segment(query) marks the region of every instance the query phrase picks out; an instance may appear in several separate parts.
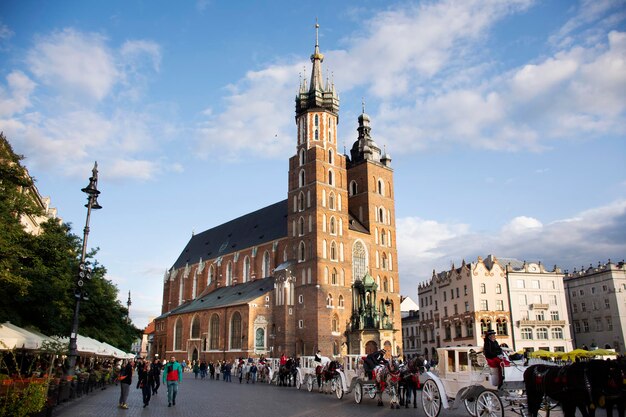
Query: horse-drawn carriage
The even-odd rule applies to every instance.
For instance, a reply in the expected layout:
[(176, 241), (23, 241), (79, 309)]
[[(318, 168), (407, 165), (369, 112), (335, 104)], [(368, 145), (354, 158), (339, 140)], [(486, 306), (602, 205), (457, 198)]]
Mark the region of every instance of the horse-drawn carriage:
[[(449, 409), (459, 407), (462, 403), (471, 416), (504, 417), (505, 408), (519, 415), (526, 416), (527, 412), (524, 381), (524, 372), (527, 368), (522, 361), (510, 361), (510, 365), (499, 369), (489, 367), (479, 347), (451, 347), (437, 349), (439, 359), (438, 372), (426, 372), (427, 379), (422, 388), (421, 404), (427, 417), (438, 417), (442, 408)], [(504, 379), (500, 388), (497, 387), (497, 372), (504, 372)]]

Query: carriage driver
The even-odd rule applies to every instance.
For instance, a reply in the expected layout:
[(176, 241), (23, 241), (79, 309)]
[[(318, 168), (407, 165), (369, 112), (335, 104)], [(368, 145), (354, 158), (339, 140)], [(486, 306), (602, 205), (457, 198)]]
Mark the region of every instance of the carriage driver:
[(385, 358), (386, 351), (384, 348), (380, 350), (367, 355), (364, 361), (364, 367), (365, 373), (368, 379), (372, 379), (372, 372), (376, 366), (387, 362)]
[(483, 353), (487, 361), (488, 366), (492, 368), (496, 368), (500, 371), (498, 373), (497, 371), (498, 379), (497, 387), (501, 387), (504, 379), (504, 375), (501, 367), (510, 365), (510, 362), (505, 357), (502, 349), (496, 339), (496, 332), (491, 329), (486, 332), (484, 343)]

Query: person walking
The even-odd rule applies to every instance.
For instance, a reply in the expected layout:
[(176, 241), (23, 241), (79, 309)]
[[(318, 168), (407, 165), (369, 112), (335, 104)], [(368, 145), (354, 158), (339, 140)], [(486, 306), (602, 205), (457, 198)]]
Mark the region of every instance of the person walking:
[(155, 359), (152, 364), (151, 367), (150, 371), (152, 374), (153, 378), (153, 385), (151, 386), (152, 390), (152, 395), (156, 395), (160, 386), (160, 382), (161, 366), (162, 368), (161, 362), (157, 359)]
[(131, 358), (121, 369), (119, 378), (120, 382), (121, 392), (119, 402), (119, 407), (123, 409), (128, 409), (127, 399), (132, 381), (132, 378), (134, 361)]
[(216, 375), (215, 379), (218, 381), (220, 380), (220, 376), (222, 365), (219, 360), (215, 365), (215, 375)]
[(181, 364), (177, 362), (175, 356), (171, 356), (170, 361), (165, 365), (163, 375), (163, 383), (167, 384), (168, 396), (168, 407), (175, 406), (176, 404), (176, 398), (179, 386), (182, 381), (183, 368), (182, 368)]
[(250, 368), (250, 372), (251, 378), (253, 385), (256, 381), (257, 375), (257, 367), (255, 363), (253, 362)]
[(154, 383), (154, 374), (152, 371), (150, 362), (146, 361), (141, 372), (138, 372), (139, 378), (138, 377), (137, 389), (142, 389), (143, 405), (144, 408), (147, 407), (150, 401)]
[(192, 366), (192, 370), (195, 376), (195, 379), (197, 379), (200, 372), (200, 368), (198, 362), (196, 361), (194, 361)]

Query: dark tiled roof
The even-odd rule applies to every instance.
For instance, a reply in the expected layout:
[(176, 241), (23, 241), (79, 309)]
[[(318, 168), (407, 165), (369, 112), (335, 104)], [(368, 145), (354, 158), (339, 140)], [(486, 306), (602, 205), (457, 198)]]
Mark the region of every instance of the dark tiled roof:
[(171, 315), (188, 313), (197, 311), (230, 306), (241, 305), (250, 302), (274, 289), (274, 277), (267, 277), (269, 278), (260, 279), (247, 283), (219, 288), (203, 296), (199, 297), (176, 308), (156, 318), (161, 319)]
[(287, 226), (287, 216), (288, 210), (287, 199), (279, 202), (207, 230), (192, 237), (172, 267), (176, 269), (199, 262), (200, 258), (204, 260), (213, 259), (237, 251), (255, 246), (281, 238), (286, 237), (288, 233)]

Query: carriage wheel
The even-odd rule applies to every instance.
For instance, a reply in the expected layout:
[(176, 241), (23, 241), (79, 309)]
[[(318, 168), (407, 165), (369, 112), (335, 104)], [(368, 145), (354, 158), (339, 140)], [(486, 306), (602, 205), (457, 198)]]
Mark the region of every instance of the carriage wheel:
[(311, 392), (313, 389), (313, 376), (309, 375), (307, 375), (306, 378), (306, 387), (308, 392)]
[(297, 374), (295, 377), (295, 385), (297, 390), (300, 390), (302, 385), (302, 382), (300, 376)]
[(476, 411), (476, 399), (465, 399), (464, 401), (464, 405), (467, 411), (472, 417), (476, 417), (477, 416)]
[(358, 404), (360, 404), (363, 398), (363, 387), (361, 383), (357, 381), (354, 387), (354, 394), (355, 402)]
[(438, 417), (441, 410), (442, 403), (441, 396), (440, 392), (435, 382), (431, 378), (424, 383), (422, 390), (421, 400), (423, 409), (427, 417)]
[(376, 396), (378, 391), (378, 388), (376, 384), (374, 383), (372, 384), (370, 384), (368, 390), (367, 388), (369, 398), (373, 400)]
[(499, 397), (496, 393), (492, 391), (486, 390), (480, 394), (477, 398), (475, 407), (476, 415), (483, 417), (504, 417), (504, 408), (502, 403)]
[(333, 380), (334, 385), (334, 389), (336, 396), (338, 399), (342, 399), (344, 392), (342, 384), (342, 382), (339, 376), (336, 376)]

